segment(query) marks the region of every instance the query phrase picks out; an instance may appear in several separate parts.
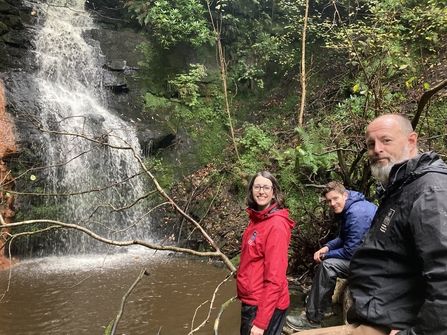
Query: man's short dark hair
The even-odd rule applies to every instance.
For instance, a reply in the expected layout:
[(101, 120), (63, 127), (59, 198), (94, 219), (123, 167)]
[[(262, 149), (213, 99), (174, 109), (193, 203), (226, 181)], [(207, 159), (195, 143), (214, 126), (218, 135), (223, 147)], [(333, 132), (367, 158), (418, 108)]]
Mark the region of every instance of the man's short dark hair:
[(332, 181), (328, 183), (327, 183), (325, 187), (322, 192), (322, 195), (323, 197), (328, 193), (332, 191), (335, 191), (341, 194), (344, 194), (346, 191), (346, 187), (345, 189), (344, 185), (337, 181)]

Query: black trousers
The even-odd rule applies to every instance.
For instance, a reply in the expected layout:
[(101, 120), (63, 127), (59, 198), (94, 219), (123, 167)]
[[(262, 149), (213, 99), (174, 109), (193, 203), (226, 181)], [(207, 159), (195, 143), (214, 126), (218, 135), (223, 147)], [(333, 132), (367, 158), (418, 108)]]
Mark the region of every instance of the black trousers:
[(308, 319), (318, 323), (322, 321), (325, 311), (332, 306), (332, 297), (336, 284), (337, 277), (343, 278), (347, 278), (349, 265), (349, 261), (335, 258), (328, 258), (319, 265), (315, 276), (312, 285), (307, 301), (306, 308), (306, 314)]
[[(240, 335), (249, 335), (252, 327), (252, 323), (255, 318), (258, 307), (245, 304), (242, 304), (241, 311), (241, 320)], [(268, 328), (264, 331), (264, 335), (281, 335), (281, 334), (285, 321), (287, 309), (285, 310), (275, 309), (275, 310), (269, 323)]]

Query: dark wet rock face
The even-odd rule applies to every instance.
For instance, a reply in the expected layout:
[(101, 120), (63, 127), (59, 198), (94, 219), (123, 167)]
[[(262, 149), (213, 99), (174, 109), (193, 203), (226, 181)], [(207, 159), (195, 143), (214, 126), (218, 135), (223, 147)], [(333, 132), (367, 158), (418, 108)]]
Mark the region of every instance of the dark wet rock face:
[[(7, 155), (2, 161), (2, 171), (12, 171), (14, 175), (19, 175), (24, 170), (38, 166), (45, 166), (44, 148), (48, 141), (48, 133), (44, 137), (41, 128), (56, 132), (64, 117), (49, 116), (45, 109), (49, 107), (41, 100), (45, 92), (36, 79), (41, 62), (37, 47), (36, 37), (40, 30), (40, 24), (46, 14), (45, 1), (30, 3), (18, 0), (0, 0), (0, 78), (3, 83), (5, 94), (5, 120), (13, 124), (12, 131), (14, 138), (13, 145), (16, 151)], [(178, 135), (165, 125), (170, 119), (159, 110), (141, 113), (144, 103), (144, 96), (148, 90), (147, 83), (141, 80), (139, 63), (142, 58), (138, 45), (150, 43), (147, 37), (131, 25), (125, 27), (122, 20), (118, 31), (116, 23), (121, 14), (117, 14), (111, 2), (94, 2), (87, 1), (86, 8), (104, 6), (104, 11), (93, 13), (93, 17), (100, 18), (102, 13), (110, 18), (97, 19), (98, 24), (91, 29), (85, 30), (82, 36), (88, 45), (98, 51), (94, 61), (99, 61), (99, 80), (86, 78), (90, 81), (99, 81), (99, 86), (104, 88), (100, 95), (101, 102), (110, 113), (127, 122), (126, 126), (135, 130), (143, 155), (148, 156), (163, 148), (169, 147), (178, 140)], [(105, 122), (103, 115), (87, 112), (80, 116), (93, 132), (93, 139), (107, 143), (109, 139), (103, 130)], [(25, 200), (23, 196), (18, 201), (18, 211), (29, 214), (38, 206), (45, 207), (43, 200)], [(42, 184), (30, 183), (29, 179), (23, 178), (10, 185), (20, 190), (46, 186), (43, 178), (38, 177)], [(5, 143), (5, 132), (0, 133), (0, 143)], [(14, 214), (16, 209), (8, 205), (8, 213)], [(128, 162), (123, 160), (120, 167), (127, 166)], [(94, 60), (86, 59), (84, 63), (90, 63)], [(84, 68), (81, 64), (79, 71), (83, 73)], [(8, 214), (8, 220), (14, 219)], [(189, 151), (192, 146), (186, 146)], [(44, 121), (42, 115), (47, 117)], [(152, 115), (156, 113), (157, 118)]]
[[(141, 112), (144, 104), (144, 94), (152, 89), (142, 80), (139, 74), (140, 68), (138, 64), (142, 59), (141, 52), (137, 49), (139, 45), (150, 43), (149, 39), (143, 34), (137, 24), (124, 19), (124, 15), (127, 11), (120, 1), (96, 1), (88, 0), (85, 6), (92, 14), (98, 24), (96, 28), (85, 32), (85, 38), (100, 49), (103, 72), (102, 84), (106, 91), (107, 108), (116, 114), (124, 120), (132, 123), (144, 133), (139, 136), (142, 140), (141, 147), (150, 148), (146, 153), (154, 152), (158, 149), (169, 146), (177, 136), (164, 123), (168, 121), (168, 117), (160, 115), (160, 110), (155, 118), (148, 110), (143, 116)], [(7, 111), (17, 118), (18, 128), (19, 133), (17, 139), (19, 147), (30, 147), (30, 142), (39, 143), (38, 134), (34, 124), (30, 124), (30, 118), (19, 118), (25, 114), (39, 115), (38, 106), (33, 97), (39, 96), (39, 89), (30, 78), (36, 70), (37, 63), (34, 53), (33, 41), (36, 34), (36, 23), (39, 15), (31, 5), (22, 1), (0, 0), (0, 69), (6, 92), (7, 100)], [(188, 64), (185, 60), (170, 57), (167, 62), (177, 64)], [(187, 57), (186, 54), (179, 54), (181, 58)]]

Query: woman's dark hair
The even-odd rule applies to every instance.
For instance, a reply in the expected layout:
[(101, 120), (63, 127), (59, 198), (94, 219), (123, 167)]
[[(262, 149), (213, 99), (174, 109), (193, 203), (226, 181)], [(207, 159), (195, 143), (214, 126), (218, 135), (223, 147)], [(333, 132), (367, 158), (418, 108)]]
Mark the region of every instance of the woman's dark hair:
[(273, 198), (271, 204), (276, 203), (279, 208), (284, 208), (285, 204), (284, 203), (284, 198), (278, 182), (276, 178), (268, 171), (262, 171), (254, 175), (248, 185), (245, 199), (245, 203), (248, 207), (257, 210), (257, 204), (254, 199), (252, 191), (255, 179), (260, 176), (270, 180), (272, 182), (273, 190)]

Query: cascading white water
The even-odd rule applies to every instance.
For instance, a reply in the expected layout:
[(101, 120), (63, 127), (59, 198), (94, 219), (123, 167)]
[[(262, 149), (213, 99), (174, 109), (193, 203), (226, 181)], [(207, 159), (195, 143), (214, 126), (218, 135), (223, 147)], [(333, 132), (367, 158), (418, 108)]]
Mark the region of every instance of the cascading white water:
[[(87, 35), (94, 26), (93, 20), (84, 9), (85, 0), (49, 0), (43, 4), (32, 3), (40, 22), (35, 42), (35, 50), (38, 68), (36, 78), (40, 92), (39, 105), (42, 128), (51, 132), (43, 132), (45, 152), (42, 153), (46, 166), (47, 193), (55, 192), (64, 194), (83, 193), (79, 195), (60, 197), (48, 200), (48, 210), (53, 210), (54, 218), (88, 227), (104, 236), (119, 240), (131, 238), (147, 239), (150, 237), (149, 218), (144, 216), (143, 205), (134, 206), (131, 210), (113, 211), (111, 206), (118, 208), (128, 205), (144, 193), (145, 185), (142, 175), (137, 177), (141, 170), (131, 150), (111, 148), (113, 147), (132, 147), (139, 152), (139, 145), (135, 130), (128, 124), (107, 110), (102, 83), (103, 74), (100, 49), (96, 42), (88, 39)], [(92, 239), (80, 233), (65, 232), (54, 238), (54, 245), (62, 245), (70, 250), (92, 252)], [(126, 228), (136, 224), (130, 230)], [(116, 230), (125, 230), (118, 234)], [(110, 145), (97, 143), (104, 142)]]

